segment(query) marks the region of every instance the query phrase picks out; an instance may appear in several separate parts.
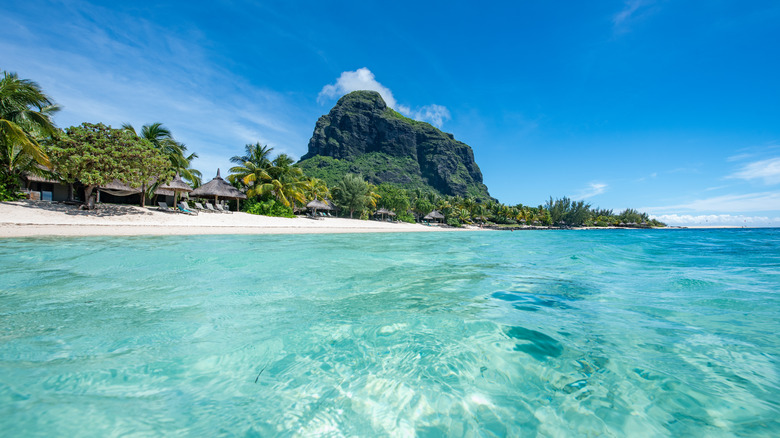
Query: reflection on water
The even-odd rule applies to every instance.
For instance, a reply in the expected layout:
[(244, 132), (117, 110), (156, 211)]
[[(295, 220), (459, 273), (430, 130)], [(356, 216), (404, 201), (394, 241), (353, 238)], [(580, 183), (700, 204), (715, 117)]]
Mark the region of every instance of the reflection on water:
[(9, 436), (90, 435), (405, 436), (734, 436), (772, 436), (780, 433), (780, 382), (778, 329), (780, 269), (780, 233), (773, 230), (672, 232), (639, 231), (327, 236), (224, 236), (149, 238), (30, 239), (0, 240), (0, 321), (0, 426)]

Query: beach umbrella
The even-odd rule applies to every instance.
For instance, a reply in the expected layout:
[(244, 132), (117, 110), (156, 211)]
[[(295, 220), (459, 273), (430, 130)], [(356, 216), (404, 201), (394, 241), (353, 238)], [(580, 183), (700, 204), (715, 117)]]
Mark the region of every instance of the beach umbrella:
[(317, 210), (332, 210), (332, 207), (326, 203), (317, 199), (315, 199), (306, 205), (307, 209), (313, 210), (315, 216)]
[(384, 208), (381, 208), (375, 212), (375, 215), (381, 215), (383, 221), (385, 215), (391, 216), (395, 216), (397, 215), (393, 212)]
[(432, 220), (442, 220), (445, 218), (443, 214), (436, 210), (434, 210), (431, 212), (422, 219), (427, 220), (429, 221)]
[(179, 193), (183, 193), (192, 192), (193, 190), (189, 185), (182, 180), (178, 172), (177, 172), (174, 178), (171, 182), (167, 184), (163, 184), (158, 187), (159, 190), (172, 191), (174, 194), (174, 205), (177, 205), (178, 195)]
[[(216, 177), (207, 183), (199, 187), (191, 192), (191, 196), (208, 198), (213, 197), (215, 198), (215, 203), (219, 201), (219, 198), (228, 199), (234, 199), (238, 200), (247, 198), (247, 196), (221, 178), (219, 169), (218, 168)], [(237, 204), (237, 211), (238, 209), (238, 202)]]

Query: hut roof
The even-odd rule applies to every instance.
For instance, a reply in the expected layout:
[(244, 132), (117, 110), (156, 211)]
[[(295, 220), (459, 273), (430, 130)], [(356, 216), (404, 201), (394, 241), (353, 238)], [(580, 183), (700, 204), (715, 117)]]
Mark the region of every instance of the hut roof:
[(434, 210), (424, 217), (424, 219), (428, 220), (433, 219), (444, 219), (444, 215), (442, 215), (439, 211), (435, 210)]
[(102, 191), (103, 191), (120, 196), (125, 196), (142, 192), (140, 188), (134, 188), (116, 179), (111, 182), (107, 184), (97, 187)]
[(27, 173), (22, 176), (28, 181), (31, 182), (50, 183), (55, 184), (60, 182), (60, 181), (36, 175), (29, 173)]
[(322, 201), (315, 199), (307, 204), (306, 207), (310, 209), (323, 210), (332, 210), (332, 208), (326, 203)]
[(199, 187), (191, 192), (191, 196), (196, 197), (217, 197), (235, 199), (246, 199), (247, 196), (221, 178), (219, 168), (216, 177), (207, 183)]
[(160, 185), (158, 189), (168, 190), (176, 192), (177, 191), (192, 192), (193, 190), (188, 184), (183, 181), (178, 173), (177, 173), (173, 180), (169, 183)]
[(21, 176), (29, 182), (51, 183), (54, 184), (60, 183), (60, 181), (56, 179), (41, 175), (52, 175), (52, 170), (45, 166), (38, 164), (34, 165), (39, 169), (40, 173), (41, 174), (37, 174), (26, 172)]

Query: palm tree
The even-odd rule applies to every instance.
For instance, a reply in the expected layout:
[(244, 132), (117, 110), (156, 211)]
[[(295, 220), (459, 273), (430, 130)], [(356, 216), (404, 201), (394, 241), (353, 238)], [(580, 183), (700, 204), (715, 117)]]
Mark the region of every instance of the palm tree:
[(273, 148), (256, 143), (255, 145), (249, 144), (245, 145), (245, 155), (241, 156), (234, 156), (229, 160), (237, 165), (229, 169), (230, 174), (227, 179), (234, 184), (238, 183), (248, 187), (250, 184), (259, 183), (269, 178), (268, 170), (272, 165), (269, 158)]
[(272, 160), (268, 158), (273, 148), (257, 143), (253, 145), (249, 144), (245, 146), (246, 155), (242, 156), (235, 156), (231, 158), (231, 162), (238, 164), (230, 169), (231, 174), (227, 177), (231, 182), (243, 184), (247, 189), (247, 195), (251, 197), (268, 195), (274, 198), (286, 206), (294, 209), (297, 202), (305, 203), (308, 181), (300, 168), (293, 166), (294, 160), (286, 154), (280, 154)]
[(262, 195), (266, 194), (270, 194), (284, 205), (294, 209), (296, 201), (306, 203), (305, 191), (306, 187), (306, 179), (301, 169), (292, 165), (295, 161), (286, 154), (280, 154), (271, 162), (271, 166), (268, 170), (268, 178), (260, 185), (258, 194)]
[(316, 178), (311, 178), (306, 181), (305, 191), (306, 200), (309, 201), (317, 199), (322, 200), (328, 199), (331, 197), (331, 193), (327, 185), (323, 180)]
[[(152, 145), (168, 157), (171, 163), (170, 170), (178, 174), (185, 180), (195, 187), (200, 186), (202, 176), (201, 172), (191, 167), (191, 162), (199, 156), (195, 153), (185, 155), (187, 148), (184, 144), (175, 140), (170, 130), (165, 127), (160, 122), (156, 122), (142, 126), (140, 137), (150, 141)], [(136, 135), (138, 135), (132, 125), (125, 123), (122, 128), (131, 132)]]
[(49, 159), (40, 142), (45, 138), (58, 136), (59, 132), (51, 120), (52, 115), (60, 109), (48, 96), (44, 94), (39, 85), (32, 81), (20, 79), (16, 74), (4, 71), (0, 80), (0, 160), (2, 160), (2, 173), (14, 180), (11, 184), (17, 184), (20, 174), (37, 164), (50, 167)]

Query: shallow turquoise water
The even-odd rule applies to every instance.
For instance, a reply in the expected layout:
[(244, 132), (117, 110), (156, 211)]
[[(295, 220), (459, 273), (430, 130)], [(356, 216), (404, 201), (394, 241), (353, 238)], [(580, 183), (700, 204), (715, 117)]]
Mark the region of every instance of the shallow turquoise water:
[(628, 230), (351, 235), (0, 239), (0, 428), (5, 436), (297, 436), (779, 436), (780, 427), (780, 230)]

